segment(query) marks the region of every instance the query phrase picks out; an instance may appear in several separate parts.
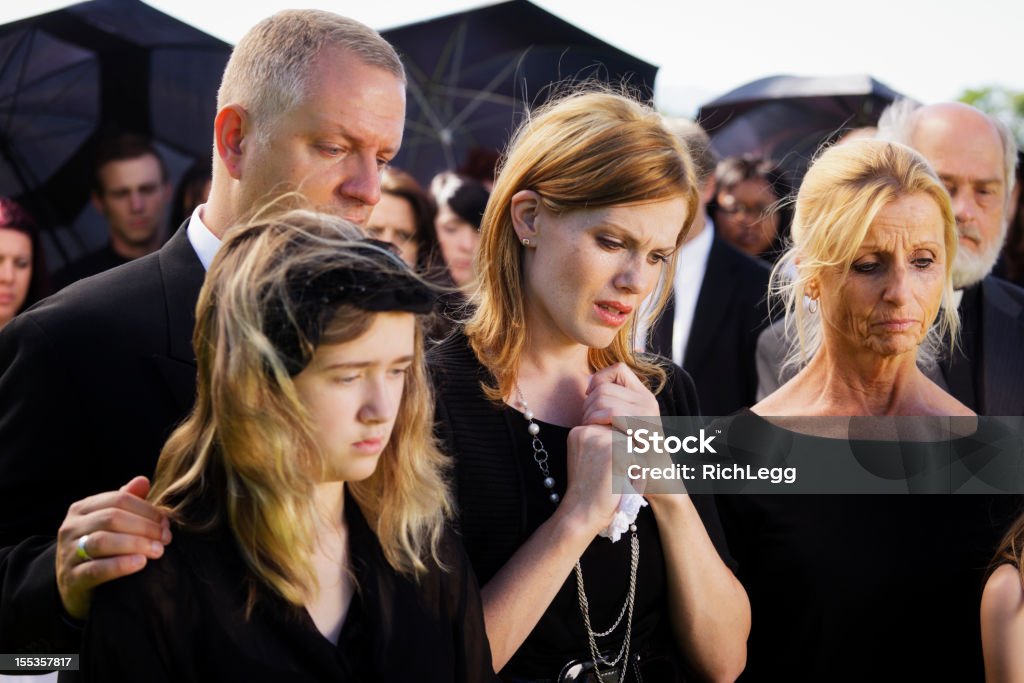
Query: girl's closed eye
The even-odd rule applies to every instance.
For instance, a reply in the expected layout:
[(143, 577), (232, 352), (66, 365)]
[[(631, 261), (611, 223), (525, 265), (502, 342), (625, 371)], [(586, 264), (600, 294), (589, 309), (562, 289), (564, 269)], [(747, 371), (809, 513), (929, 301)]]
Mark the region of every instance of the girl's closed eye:
[(362, 372), (346, 372), (331, 376), (330, 381), (335, 384), (349, 385), (354, 383), (362, 377)]
[(405, 366), (390, 368), (389, 372), (390, 376), (395, 377), (399, 377), (404, 378), (408, 375), (410, 371), (411, 365), (407, 365)]

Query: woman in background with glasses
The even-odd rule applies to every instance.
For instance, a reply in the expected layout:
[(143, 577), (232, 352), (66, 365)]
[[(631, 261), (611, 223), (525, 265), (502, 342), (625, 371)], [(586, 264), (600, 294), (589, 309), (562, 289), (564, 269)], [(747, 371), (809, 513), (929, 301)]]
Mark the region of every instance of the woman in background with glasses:
[(717, 186), (713, 211), (713, 217), (716, 228), (724, 240), (753, 257), (773, 261), (779, 241), (782, 221), (775, 207), (781, 195), (778, 189), (778, 176), (771, 161), (758, 157), (744, 156), (724, 159), (717, 165), (715, 182)]

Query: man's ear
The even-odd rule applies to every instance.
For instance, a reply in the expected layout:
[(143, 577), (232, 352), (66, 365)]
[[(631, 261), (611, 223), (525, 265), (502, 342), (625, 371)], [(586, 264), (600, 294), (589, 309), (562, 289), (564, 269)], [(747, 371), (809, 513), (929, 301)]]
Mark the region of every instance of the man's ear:
[(518, 239), (522, 243), (525, 238), (531, 246), (536, 246), (536, 241), (538, 234), (536, 219), (541, 206), (539, 194), (531, 190), (522, 190), (513, 195), (511, 202), (511, 213), (512, 223)]
[(98, 213), (102, 215), (106, 215), (104, 205), (100, 196), (97, 192), (93, 191), (90, 196), (91, 202)]
[(243, 107), (233, 104), (225, 107), (218, 112), (215, 121), (215, 141), (217, 153), (231, 177), (237, 180), (241, 178), (243, 162), (243, 141), (248, 133), (250, 121), (247, 113)]

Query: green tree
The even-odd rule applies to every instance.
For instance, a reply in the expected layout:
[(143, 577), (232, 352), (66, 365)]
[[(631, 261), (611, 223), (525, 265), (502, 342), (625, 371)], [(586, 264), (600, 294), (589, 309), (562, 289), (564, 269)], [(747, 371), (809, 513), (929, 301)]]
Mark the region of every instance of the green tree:
[(1024, 91), (1017, 91), (1001, 86), (984, 86), (982, 87), (965, 89), (959, 98), (960, 101), (976, 107), (1000, 119), (1008, 125), (1013, 132), (1019, 145), (1024, 145)]

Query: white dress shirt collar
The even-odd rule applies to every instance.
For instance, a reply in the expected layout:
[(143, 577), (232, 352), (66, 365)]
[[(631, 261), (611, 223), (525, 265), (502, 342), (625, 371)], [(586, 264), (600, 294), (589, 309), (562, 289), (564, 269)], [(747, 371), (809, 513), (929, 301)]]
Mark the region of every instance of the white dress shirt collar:
[(191, 217), (187, 230), (187, 235), (190, 242), (205, 270), (209, 270), (211, 263), (220, 247), (222, 241), (212, 233), (202, 220), (202, 210), (206, 204), (201, 204), (196, 208)]
[(701, 233), (681, 247), (677, 259), (675, 276), (673, 281), (674, 299), (674, 312), (672, 324), (672, 336), (671, 357), (676, 364), (682, 366), (691, 332), (698, 299), (700, 294), (714, 237), (714, 226), (710, 218), (706, 218), (705, 225)]

